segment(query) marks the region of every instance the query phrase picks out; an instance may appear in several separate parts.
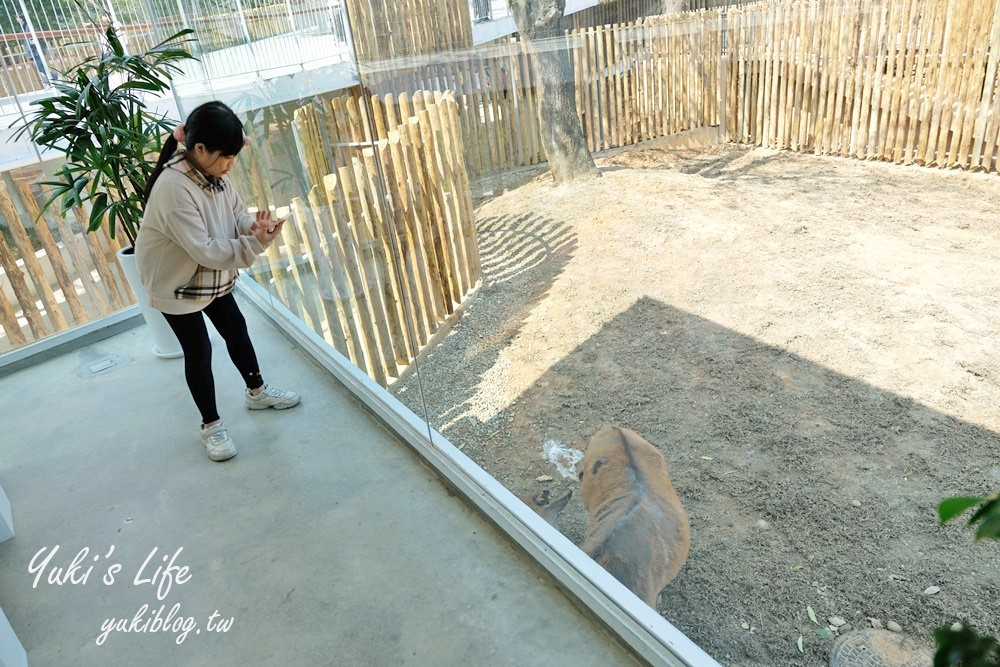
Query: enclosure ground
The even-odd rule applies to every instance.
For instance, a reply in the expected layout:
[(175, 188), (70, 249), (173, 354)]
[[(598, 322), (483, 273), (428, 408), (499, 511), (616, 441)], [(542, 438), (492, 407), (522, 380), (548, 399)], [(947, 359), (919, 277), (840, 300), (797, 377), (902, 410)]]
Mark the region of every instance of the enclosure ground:
[[(971, 531), (957, 523), (939, 527), (934, 508), (944, 496), (989, 493), (1000, 488), (1000, 352), (1000, 230), (996, 218), (998, 176), (795, 154), (727, 145), (700, 149), (635, 149), (599, 159), (602, 179), (556, 188), (546, 173), (481, 204), (476, 211), (484, 282), (447, 337), (419, 366), (432, 424), (515, 493), (550, 486), (556, 492), (578, 486), (541, 456), (548, 439), (582, 450), (589, 436), (608, 423), (638, 430), (662, 449), (692, 524), (693, 542), (688, 562), (660, 600), (660, 612), (724, 665), (824, 665), (834, 638), (828, 619), (839, 616), (845, 629), (892, 623), (929, 647), (933, 628), (963, 618), (989, 633), (1000, 632), (1000, 544), (973, 544)], [(578, 543), (587, 520), (577, 493), (561, 520), (564, 532)], [(413, 375), (396, 390), (422, 414)]]

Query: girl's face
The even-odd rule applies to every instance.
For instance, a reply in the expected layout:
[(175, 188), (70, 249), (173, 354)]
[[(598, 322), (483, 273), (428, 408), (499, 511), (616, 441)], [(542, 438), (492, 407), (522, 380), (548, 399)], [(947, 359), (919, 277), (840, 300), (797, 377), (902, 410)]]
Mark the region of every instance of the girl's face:
[(207, 176), (221, 177), (228, 173), (234, 164), (237, 156), (236, 155), (226, 156), (222, 155), (220, 151), (215, 151), (209, 152), (203, 143), (199, 143), (194, 146), (193, 150), (189, 151), (189, 157), (200, 171)]

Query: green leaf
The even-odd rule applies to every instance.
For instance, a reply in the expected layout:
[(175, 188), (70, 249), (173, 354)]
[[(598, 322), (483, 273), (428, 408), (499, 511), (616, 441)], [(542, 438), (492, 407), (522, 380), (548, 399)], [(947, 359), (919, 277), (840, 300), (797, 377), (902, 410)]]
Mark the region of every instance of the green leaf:
[(984, 498), (976, 496), (959, 496), (947, 498), (938, 504), (938, 514), (940, 522), (943, 524), (960, 515), (972, 507), (982, 502)]
[(819, 625), (816, 615), (812, 607), (807, 605), (807, 613), (810, 619), (814, 624)]
[(118, 87), (116, 90), (138, 89), (156, 92), (159, 92), (163, 87), (157, 82), (150, 82), (133, 80), (125, 83)]
[(947, 626), (936, 629), (934, 635), (937, 648), (934, 658), (934, 667), (1000, 667), (1000, 643), (993, 637), (979, 635), (973, 628), (964, 622), (957, 631)]
[(833, 633), (827, 628), (816, 628), (814, 631), (817, 636), (823, 639), (829, 639), (833, 637)]
[(93, 208), (90, 213), (87, 232), (93, 232), (100, 228), (104, 220), (104, 210), (100, 210)]
[(88, 231), (92, 232), (97, 230), (100, 226), (104, 216), (108, 208), (108, 195), (104, 192), (100, 192), (91, 198), (91, 210)]
[(804, 652), (803, 643), (803, 637), (804, 636), (800, 635), (796, 643), (799, 652), (802, 653)]
[(976, 540), (989, 539), (996, 539), (1000, 540), (1000, 496), (994, 495), (992, 498), (987, 500), (973, 515), (969, 521), (969, 525), (981, 523), (976, 533)]
[(1000, 494), (994, 494), (989, 497), (966, 496), (946, 498), (938, 505), (938, 514), (942, 524), (962, 514), (970, 508), (980, 505), (968, 521), (969, 526), (979, 525), (976, 531), (976, 540), (991, 539), (1000, 540)]

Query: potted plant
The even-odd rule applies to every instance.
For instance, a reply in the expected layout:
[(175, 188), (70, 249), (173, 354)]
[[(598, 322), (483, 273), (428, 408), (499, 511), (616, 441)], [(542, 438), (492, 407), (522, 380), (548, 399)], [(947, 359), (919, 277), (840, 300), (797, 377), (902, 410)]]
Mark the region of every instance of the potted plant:
[(184, 47), (193, 31), (185, 28), (145, 52), (134, 54), (127, 53), (114, 26), (108, 23), (102, 34), (100, 55), (91, 56), (58, 77), (51, 96), (34, 101), (29, 112), (15, 124), (14, 140), (27, 136), (36, 144), (59, 152), (66, 158), (51, 180), (40, 184), (49, 188), (42, 212), (58, 202), (62, 216), (77, 206), (89, 208), (88, 233), (106, 224), (111, 238), (123, 231), (129, 243), (119, 254), (119, 260), (154, 337), (154, 354), (166, 357), (181, 356), (180, 347), (161, 314), (147, 305), (134, 261), (134, 244), (143, 213), (142, 197), (165, 138), (177, 123), (153, 111), (148, 104), (151, 96), (161, 96), (168, 91), (171, 78), (182, 71), (178, 63), (195, 57)]

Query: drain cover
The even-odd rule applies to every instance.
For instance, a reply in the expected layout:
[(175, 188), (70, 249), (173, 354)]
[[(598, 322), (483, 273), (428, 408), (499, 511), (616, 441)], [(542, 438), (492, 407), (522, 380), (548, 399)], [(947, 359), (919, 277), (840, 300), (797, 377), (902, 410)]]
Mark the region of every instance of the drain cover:
[(865, 629), (850, 632), (838, 638), (834, 644), (829, 659), (829, 667), (932, 667), (932, 654), (906, 636), (886, 630)]
[(107, 370), (117, 366), (117, 362), (110, 358), (106, 358), (87, 366), (88, 369), (91, 373), (96, 374)]

